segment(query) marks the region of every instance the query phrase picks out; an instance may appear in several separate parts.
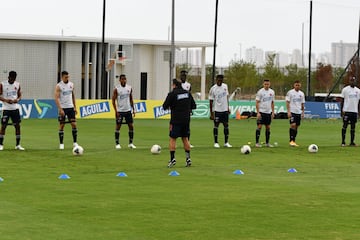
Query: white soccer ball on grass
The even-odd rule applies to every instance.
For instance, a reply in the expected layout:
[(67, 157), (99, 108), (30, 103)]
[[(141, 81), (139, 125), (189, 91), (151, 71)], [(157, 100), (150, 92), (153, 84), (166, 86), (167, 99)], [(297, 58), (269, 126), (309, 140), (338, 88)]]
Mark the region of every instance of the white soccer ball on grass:
[(248, 145), (243, 145), (241, 148), (241, 153), (246, 154), (250, 154), (251, 152), (251, 147)]
[(152, 146), (150, 150), (152, 154), (160, 154), (161, 150), (161, 146), (156, 144)]
[(72, 151), (73, 155), (77, 156), (82, 155), (83, 155), (84, 151), (83, 146), (82, 148), (79, 144), (78, 146), (75, 146)]
[(315, 144), (310, 144), (308, 148), (308, 151), (311, 153), (317, 153), (318, 151), (318, 146)]

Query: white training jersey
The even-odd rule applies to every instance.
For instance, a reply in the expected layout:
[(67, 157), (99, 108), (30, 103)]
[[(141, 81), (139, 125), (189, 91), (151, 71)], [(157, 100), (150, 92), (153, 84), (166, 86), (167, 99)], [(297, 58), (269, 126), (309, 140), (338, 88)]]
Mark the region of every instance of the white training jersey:
[(288, 103), (289, 101), (290, 112), (293, 113), (298, 114), (302, 114), (302, 104), (306, 103), (305, 102), (305, 97), (304, 93), (300, 90), (296, 91), (297, 90), (293, 89), (287, 92), (286, 98), (285, 98)]
[(256, 101), (259, 101), (259, 112), (264, 113), (272, 113), (272, 104), (275, 98), (275, 94), (274, 90), (270, 89), (270, 87), (267, 91), (265, 88), (262, 88), (257, 92), (256, 97)]
[[(20, 84), (17, 82), (16, 81), (12, 84), (10, 84), (7, 80), (3, 82), (2, 83), (3, 90), (2, 97), (6, 99), (16, 100), (18, 97), (18, 91), (20, 87)], [(14, 110), (18, 109), (18, 104), (11, 104), (4, 102), (3, 103), (3, 110)]]
[(74, 106), (73, 101), (73, 97), (72, 99), (74, 89), (74, 85), (73, 83), (69, 81), (66, 83), (65, 83), (62, 81), (61, 81), (56, 85), (59, 87), (60, 91), (60, 95), (59, 100), (61, 108), (65, 109), (66, 108), (73, 108)]
[(183, 89), (187, 91), (190, 91), (191, 87), (191, 84), (188, 82), (186, 81), (181, 84)]
[(130, 85), (126, 84), (124, 87), (120, 84), (115, 87), (115, 88), (117, 92), (117, 112), (127, 112), (132, 110), (132, 107), (130, 103), (130, 95), (132, 92), (132, 88)]
[(347, 86), (342, 89), (341, 96), (344, 100), (343, 107), (342, 111), (347, 112), (351, 112), (358, 113), (358, 106), (360, 98), (360, 89), (355, 86), (356, 87), (351, 87), (350, 85), (348, 86)]
[(209, 99), (212, 100), (213, 100), (213, 107), (212, 111), (215, 112), (223, 112), (228, 111), (229, 108), (228, 103), (228, 94), (229, 96), (228, 88), (227, 84), (223, 83), (221, 84), (223, 85), (219, 86), (216, 84), (212, 86), (209, 92)]

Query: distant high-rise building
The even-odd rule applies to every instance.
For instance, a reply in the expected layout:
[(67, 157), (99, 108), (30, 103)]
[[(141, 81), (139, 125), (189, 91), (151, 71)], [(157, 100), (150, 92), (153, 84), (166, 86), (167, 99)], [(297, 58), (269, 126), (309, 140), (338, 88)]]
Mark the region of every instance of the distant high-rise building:
[(331, 64), (337, 67), (345, 67), (351, 59), (357, 49), (357, 44), (355, 43), (345, 43), (341, 41), (337, 43), (331, 43), (331, 49), (332, 59)]
[(295, 64), (299, 67), (303, 67), (304, 65), (304, 61), (303, 56), (301, 50), (297, 49), (294, 49), (292, 53), (290, 62), (291, 64)]
[(263, 66), (265, 62), (264, 61), (264, 51), (262, 49), (256, 48), (254, 45), (254, 47), (247, 49), (246, 48), (245, 57), (245, 61), (249, 62), (253, 62), (257, 65), (255, 66)]
[(201, 49), (197, 49), (193, 48), (191, 49), (187, 48), (183, 48), (181, 49), (176, 51), (175, 56), (175, 62), (178, 64), (187, 64), (196, 67), (200, 67), (201, 65)]

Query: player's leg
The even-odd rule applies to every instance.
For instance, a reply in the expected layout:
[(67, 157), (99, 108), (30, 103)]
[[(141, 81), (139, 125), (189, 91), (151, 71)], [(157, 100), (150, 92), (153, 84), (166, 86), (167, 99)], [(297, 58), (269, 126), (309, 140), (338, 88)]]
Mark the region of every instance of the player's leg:
[(119, 141), (120, 137), (120, 130), (122, 122), (122, 116), (119, 112), (116, 114), (116, 118), (115, 133), (115, 144), (116, 144), (115, 148), (117, 149), (121, 149), (120, 140)]
[(355, 113), (353, 114), (352, 115), (351, 121), (350, 138), (351, 136), (350, 146), (356, 146), (355, 141), (354, 143), (355, 137), (355, 131), (357, 119), (357, 114)]
[(59, 149), (64, 149), (64, 142), (63, 144), (64, 136), (64, 129), (66, 116), (64, 115), (58, 115), (59, 128), (58, 132), (59, 140), (60, 146), (59, 144)]
[(170, 159), (168, 163), (168, 167), (171, 167), (175, 165), (176, 163), (175, 157), (176, 145), (176, 140), (180, 135), (179, 130), (180, 130), (178, 125), (169, 124), (169, 137), (170, 137), (169, 141), (169, 145)]
[(228, 112), (226, 112), (223, 114), (223, 118), (224, 134), (224, 147), (229, 147), (229, 148), (233, 146), (231, 144), (230, 146), (229, 139), (229, 117), (228, 119), (229, 115)]
[(255, 133), (255, 146), (257, 147), (261, 147), (261, 145), (259, 141), (261, 133), (262, 126), (262, 122), (261, 119), (257, 119), (257, 127)]
[(9, 120), (8, 111), (4, 110), (2, 115), (1, 122), (0, 139), (0, 150), (3, 150), (3, 143), (6, 130), (7, 125)]
[(72, 128), (72, 132), (73, 144), (74, 147), (78, 145), (77, 142), (78, 131), (77, 128), (76, 118), (74, 109), (70, 109), (66, 111), (65, 114), (69, 120)]
[(265, 138), (266, 146), (269, 147), (273, 147), (270, 143), (270, 135), (271, 123), (272, 119), (271, 114), (266, 114), (265, 118), (266, 118), (264, 125), (265, 123)]
[(182, 131), (181, 129), (182, 135), (182, 140), (185, 152), (186, 158), (186, 167), (190, 167), (192, 163), (191, 160), (190, 156), (190, 152), (191, 148), (190, 143), (188, 139), (188, 137), (190, 130), (189, 124), (186, 124), (182, 125)]
[(21, 123), (20, 113), (18, 109), (14, 111), (12, 111), (12, 113), (11, 117), (15, 128), (16, 142), (16, 144), (15, 149), (20, 150), (25, 150), (20, 144), (21, 136), (20, 121)]
[(345, 146), (346, 131), (349, 123), (349, 121), (347, 113), (344, 113), (343, 120), (343, 124), (341, 132), (342, 141), (341, 146)]
[(220, 123), (219, 121), (219, 117), (218, 112), (213, 113), (215, 114), (214, 121), (213, 133), (214, 141), (214, 146), (215, 148), (219, 148), (220, 147), (218, 141), (218, 128)]
[(129, 142), (128, 147), (131, 148), (135, 149), (137, 147), (133, 144), (134, 132), (134, 127), (132, 113), (129, 111), (126, 115), (126, 122), (128, 125), (128, 130)]

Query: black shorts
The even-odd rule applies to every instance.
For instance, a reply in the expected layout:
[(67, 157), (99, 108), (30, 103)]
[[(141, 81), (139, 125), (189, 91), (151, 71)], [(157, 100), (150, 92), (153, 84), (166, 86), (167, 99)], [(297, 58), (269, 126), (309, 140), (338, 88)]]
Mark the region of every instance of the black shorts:
[(185, 124), (170, 124), (169, 131), (169, 136), (172, 138), (184, 137), (188, 137), (190, 132), (189, 122)]
[(129, 112), (117, 112), (119, 113), (119, 117), (116, 118), (116, 124), (120, 124), (120, 126), (123, 122), (125, 118), (125, 123), (128, 124), (133, 123), (133, 117), (131, 111), (127, 111)]
[(215, 112), (214, 124), (215, 123), (228, 123), (229, 119), (229, 112), (227, 111), (225, 112)]
[(346, 123), (357, 123), (357, 120), (358, 114), (353, 112), (345, 112), (343, 118), (343, 122)]
[(13, 124), (17, 124), (21, 122), (21, 119), (19, 109), (15, 109), (17, 110), (3, 110), (2, 117), (1, 119), (2, 125), (7, 125), (9, 120), (10, 118)]
[(272, 118), (272, 114), (270, 113), (261, 113), (260, 111), (261, 116), (260, 119), (257, 119), (257, 125), (266, 125), (266, 126), (271, 124)]
[(66, 117), (68, 120), (68, 121), (72, 122), (76, 122), (76, 116), (74, 108), (64, 108), (63, 111), (64, 111), (64, 115), (63, 116), (59, 115), (58, 117), (58, 121), (61, 123), (65, 123)]
[(300, 126), (301, 120), (301, 114), (299, 114), (291, 113), (291, 117), (289, 122), (291, 123), (289, 124), (294, 124), (295, 122), (296, 126)]

